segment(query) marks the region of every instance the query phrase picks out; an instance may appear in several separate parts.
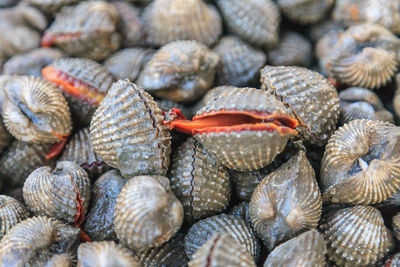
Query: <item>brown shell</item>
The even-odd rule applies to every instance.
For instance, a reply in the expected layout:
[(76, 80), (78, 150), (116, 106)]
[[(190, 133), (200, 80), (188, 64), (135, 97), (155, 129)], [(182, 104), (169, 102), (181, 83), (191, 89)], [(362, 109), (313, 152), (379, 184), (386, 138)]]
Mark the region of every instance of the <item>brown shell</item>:
[(140, 9), (128, 3), (120, 1), (111, 2), (119, 14), (119, 18), (118, 29), (121, 34), (122, 38), (122, 46), (127, 47), (132, 47), (136, 46), (143, 45), (145, 37), (144, 34), (144, 26), (141, 18), (140, 17)]
[(147, 91), (159, 97), (166, 98), (176, 102), (187, 102), (196, 100), (206, 92), (213, 84), (214, 78), (219, 60), (219, 56), (197, 41), (177, 41), (169, 43), (158, 50), (146, 64), (140, 74), (137, 80), (137, 84), (141, 86)]
[(389, 229), (386, 228), (382, 216), (378, 210), (370, 206), (364, 206), (361, 205), (352, 207), (340, 209), (335, 209), (329, 212), (322, 217), (322, 221), (320, 227), (327, 243), (328, 253), (329, 259), (338, 265), (353, 266), (372, 266), (383, 260), (394, 247), (394, 241)]
[(101, 242), (93, 242), (81, 243), (78, 248), (78, 260), (77, 267), (90, 267), (107, 266), (130, 267), (141, 267), (138, 261), (132, 254), (129, 250), (119, 245), (112, 241), (105, 241)]
[(66, 101), (62, 95), (56, 87), (47, 81), (41, 78), (30, 76), (16, 76), (6, 84), (5, 91), (7, 96), (3, 106), (3, 119), (8, 131), (17, 139), (25, 142), (40, 143), (54, 143), (60, 141), (60, 136), (69, 136), (71, 129), (71, 119), (69, 109)]
[(326, 255), (326, 246), (325, 241), (323, 235), (316, 230), (309, 230), (289, 240), (276, 247), (269, 255), (263, 266), (265, 267), (286, 266), (298, 266), (321, 267), (326, 267), (325, 253)]
[(20, 202), (13, 198), (5, 195), (0, 195), (0, 241), (4, 235), (14, 226), (20, 222), (26, 219), (30, 216), (30, 213)]
[(142, 251), (150, 248), (159, 246), (166, 242), (174, 236), (179, 229), (183, 221), (184, 214), (182, 205), (172, 192), (169, 185), (169, 181), (166, 177), (160, 176), (137, 176), (128, 181), (122, 189), (116, 201), (114, 217), (114, 223), (115, 231), (120, 242), (132, 250), (137, 251)]
[(322, 212), (322, 201), (314, 171), (306, 156), (304, 151), (300, 151), (287, 162), (280, 167), (275, 171), (264, 178), (257, 186), (252, 196), (249, 207), (249, 213), (253, 228), (257, 234), (264, 242), (268, 250), (272, 250), (278, 244), (291, 238), (300, 233), (310, 229), (316, 228)]
[(130, 178), (136, 175), (145, 174), (165, 174), (169, 166), (170, 145), (171, 139), (169, 132), (166, 126), (162, 124), (163, 117), (161, 111), (152, 97), (141, 88), (127, 80), (120, 80), (113, 84), (106, 97), (96, 111), (91, 122), (90, 131), (90, 136), (96, 153), (110, 166), (119, 169), (124, 177)]
[(45, 215), (59, 219), (71, 224), (78, 220), (79, 216), (83, 216), (87, 211), (90, 199), (90, 182), (86, 172), (79, 166), (72, 162), (64, 161), (59, 161), (54, 169), (47, 167), (41, 167), (37, 169), (30, 174), (25, 182), (23, 189), (23, 194), (24, 200), (28, 208), (32, 211), (34, 215)]
[(193, 138), (188, 138), (183, 144), (178, 147), (173, 156), (170, 178), (171, 188), (176, 196), (181, 201), (184, 208), (186, 219), (190, 221), (194, 219), (198, 219), (216, 214), (225, 210), (229, 204), (230, 196), (230, 185), (228, 171), (222, 166), (217, 164), (197, 141)]
[(400, 128), (389, 123), (379, 121), (359, 120), (354, 120), (347, 124), (337, 130), (327, 144), (324, 156), (322, 162), (320, 182), (323, 200), (336, 203), (363, 204), (368, 204), (379, 203), (394, 194), (400, 187), (400, 151), (398, 148), (400, 140)]
[(259, 46), (274, 46), (278, 43), (279, 26), (281, 18), (278, 6), (272, 0), (244, 0), (240, 1), (234, 0), (217, 0), (216, 2), (223, 16), (226, 25), (229, 31), (250, 43)]
[(393, 216), (392, 220), (392, 224), (393, 232), (395, 236), (398, 239), (396, 240), (400, 240), (400, 213), (398, 213), (394, 216)]
[(249, 253), (243, 249), (237, 241), (233, 237), (228, 234), (222, 234), (218, 233), (214, 235), (194, 254), (192, 259), (189, 263), (189, 267), (211, 267), (226, 266), (233, 267), (237, 266), (246, 267), (256, 267), (254, 261)]
[(220, 63), (218, 67), (218, 82), (222, 85), (245, 86), (252, 82), (258, 78), (260, 68), (266, 64), (266, 56), (263, 51), (246, 43), (237, 37), (232, 35), (224, 36), (215, 47), (214, 50), (220, 57)]
[(289, 67), (277, 66), (279, 67), (266, 66), (261, 71), (261, 87), (275, 95), (282, 100), (284, 104), (290, 108), (299, 122), (298, 130), (303, 140), (308, 141), (315, 144), (322, 145), (327, 142), (336, 127), (339, 115), (339, 99), (336, 89), (319, 73), (300, 67)]
[(154, 46), (162, 46), (172, 41), (185, 40), (193, 40), (201, 42), (209, 46), (216, 42), (222, 31), (222, 23), (221, 18), (217, 10), (214, 6), (205, 3), (201, 0), (154, 0), (151, 4), (146, 7), (142, 16), (146, 34), (147, 34), (146, 40), (149, 45)]
[(282, 13), (289, 18), (294, 21), (301, 24), (306, 24), (315, 23), (325, 17), (330, 10), (334, 3), (334, 0), (278, 0), (277, 2)]

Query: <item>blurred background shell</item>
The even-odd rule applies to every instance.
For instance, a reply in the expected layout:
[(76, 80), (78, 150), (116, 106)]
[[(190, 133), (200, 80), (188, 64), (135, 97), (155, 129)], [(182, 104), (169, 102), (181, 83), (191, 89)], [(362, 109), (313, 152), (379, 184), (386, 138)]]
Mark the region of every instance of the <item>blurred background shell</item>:
[(153, 0), (145, 9), (142, 16), (146, 34), (146, 42), (151, 46), (162, 46), (172, 41), (183, 40), (193, 40), (201, 42), (208, 46), (210, 46), (217, 41), (222, 32), (222, 21), (218, 11), (214, 6), (205, 3), (201, 0)]
[(80, 2), (80, 0), (27, 0), (26, 2), (31, 6), (35, 7), (46, 13), (53, 14), (59, 11), (65, 6), (72, 5), (76, 4)]
[(150, 248), (159, 246), (171, 239), (179, 229), (183, 221), (184, 214), (182, 205), (172, 192), (169, 185), (169, 181), (166, 177), (160, 176), (136, 176), (128, 181), (122, 189), (116, 201), (114, 217), (114, 223), (115, 231), (120, 242), (132, 250), (139, 252)]
[(306, 24), (315, 23), (325, 17), (330, 10), (334, 3), (334, 0), (278, 0), (277, 2), (280, 9), (283, 14), (295, 22), (302, 24)]
[(309, 36), (311, 40), (311, 41), (316, 42), (325, 35), (328, 34), (333, 31), (338, 31), (343, 30), (343, 25), (339, 22), (335, 21), (330, 18), (327, 18), (327, 19), (316, 24), (310, 26)]
[(13, 198), (5, 195), (0, 195), (0, 241), (4, 235), (14, 226), (20, 222), (28, 218), (30, 214), (29, 210), (24, 207), (20, 202)]

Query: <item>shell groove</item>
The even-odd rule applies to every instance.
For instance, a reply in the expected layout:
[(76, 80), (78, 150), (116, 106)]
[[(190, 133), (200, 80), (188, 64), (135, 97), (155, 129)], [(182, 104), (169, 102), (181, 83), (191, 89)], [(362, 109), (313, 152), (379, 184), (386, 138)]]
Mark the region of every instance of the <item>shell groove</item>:
[(282, 13), (289, 18), (294, 21), (303, 24), (307, 24), (314, 23), (320, 20), (327, 15), (334, 3), (334, 0), (278, 0), (277, 2)]
[(20, 222), (26, 219), (30, 216), (30, 213), (20, 202), (13, 198), (5, 195), (0, 195), (0, 241), (4, 235), (14, 226)]

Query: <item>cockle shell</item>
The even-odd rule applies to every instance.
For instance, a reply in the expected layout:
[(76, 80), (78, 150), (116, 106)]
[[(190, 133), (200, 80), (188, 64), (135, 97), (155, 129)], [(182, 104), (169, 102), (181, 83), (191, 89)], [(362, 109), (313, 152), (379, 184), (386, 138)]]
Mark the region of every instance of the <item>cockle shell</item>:
[(221, 18), (217, 10), (214, 6), (205, 3), (201, 0), (153, 0), (145, 9), (142, 17), (145, 29), (147, 43), (152, 46), (162, 46), (172, 41), (185, 40), (193, 40), (201, 42), (209, 46), (216, 42), (222, 31), (222, 23)]
[(398, 213), (394, 216), (393, 216), (392, 220), (392, 224), (393, 232), (395, 236), (398, 239), (396, 240), (400, 240), (400, 213)]
[(230, 189), (229, 176), (227, 170), (222, 166), (216, 163), (205, 150), (198, 141), (193, 138), (188, 138), (174, 153), (172, 162), (170, 178), (171, 184), (171, 188), (176, 196), (182, 203), (187, 221), (210, 216), (223, 211), (227, 208), (230, 198)]
[(184, 214), (182, 205), (172, 192), (169, 185), (169, 181), (166, 177), (160, 176), (136, 176), (128, 181), (122, 189), (116, 201), (114, 217), (114, 223), (115, 231), (120, 242), (132, 250), (137, 251), (142, 251), (150, 248), (159, 246), (166, 242), (174, 236), (179, 229), (183, 221)]
[(59, 161), (54, 169), (47, 167), (40, 167), (31, 173), (25, 182), (23, 189), (23, 194), (24, 200), (28, 208), (36, 215), (45, 215), (62, 220), (69, 224), (73, 223), (79, 226), (87, 211), (90, 199), (90, 182), (86, 172), (79, 166), (72, 162), (64, 161)]
[(114, 1), (112, 3), (119, 15), (118, 29), (121, 34), (122, 38), (122, 46), (127, 47), (131, 47), (138, 46), (144, 44), (145, 35), (144, 30), (144, 25), (140, 16), (140, 9), (128, 3), (120, 1)]
[(59, 11), (65, 6), (72, 5), (76, 4), (80, 2), (80, 0), (27, 0), (26, 2), (30, 5), (39, 9), (43, 11), (44, 12), (53, 14)]
[(112, 241), (105, 241), (101, 242), (93, 242), (81, 243), (78, 248), (78, 267), (92, 267), (107, 266), (130, 267), (141, 267), (138, 261), (132, 254), (129, 250), (119, 245)]
[(232, 237), (228, 234), (222, 234), (218, 233), (214, 235), (194, 254), (192, 259), (189, 263), (189, 267), (216, 267), (220, 266), (233, 267), (239, 266), (244, 267), (254, 267), (256, 266), (250, 254), (241, 247), (239, 243)]
[(311, 40), (314, 42), (316, 42), (326, 34), (328, 34), (333, 31), (338, 31), (343, 30), (344, 26), (340, 23), (336, 21), (329, 19), (326, 20), (321, 22), (317, 24), (312, 25), (309, 32)]
[(298, 23), (303, 24), (307, 24), (314, 23), (325, 17), (330, 9), (334, 3), (334, 0), (278, 0), (277, 3), (279, 7), (283, 14), (292, 20)]
[(259, 46), (269, 46), (271, 47), (277, 44), (278, 39), (280, 19), (281, 20), (279, 9), (275, 2), (268, 0), (244, 0), (240, 1), (234, 0), (217, 0), (216, 2), (223, 16), (225, 24), (230, 32), (238, 36), (247, 42)]
[(231, 35), (222, 38), (213, 50), (220, 56), (220, 63), (218, 67), (218, 82), (222, 85), (245, 86), (257, 79), (262, 66), (264, 66), (266, 62), (266, 56), (263, 51), (251, 46), (235, 36)]
[(328, 76), (328, 70), (329, 64), (327, 64), (329, 60), (329, 58), (332, 54), (332, 50), (334, 46), (338, 43), (339, 36), (343, 33), (344, 29), (337, 29), (328, 32), (323, 35), (316, 41), (315, 50), (316, 57), (318, 58), (319, 62), (319, 69), (321, 73), (325, 76)]
[(219, 60), (219, 56), (197, 41), (175, 41), (167, 44), (159, 49), (145, 65), (137, 80), (137, 84), (147, 91), (159, 97), (166, 98), (176, 102), (187, 102), (196, 100), (201, 96), (212, 86), (217, 67)]
[(231, 208), (228, 214), (231, 215), (233, 215), (242, 219), (247, 223), (250, 225), (251, 224), (249, 214), (249, 202), (240, 202), (240, 203), (236, 205)]
[(152, 97), (141, 88), (127, 80), (118, 80), (110, 89), (106, 97), (96, 111), (91, 122), (90, 131), (91, 140), (96, 153), (109, 165), (120, 170), (122, 175), (127, 178), (142, 174), (165, 174), (169, 166), (170, 143), (171, 138), (169, 133), (167, 127), (162, 124), (163, 117), (161, 111)]
[(0, 241), (4, 235), (14, 226), (20, 222), (26, 219), (30, 216), (30, 213), (20, 202), (13, 198), (5, 195), (0, 195)]
[(385, 263), (384, 267), (396, 267), (400, 266), (400, 253), (396, 253), (395, 255), (388, 259)]
[(384, 224), (383, 218), (378, 210), (370, 206), (365, 206), (359, 205), (354, 207), (344, 208), (339, 210), (335, 209), (322, 216), (320, 228), (326, 240), (328, 251), (328, 256), (330, 260), (335, 262), (339, 266), (372, 266), (383, 260), (394, 247), (394, 240), (389, 230)]
[(257, 186), (252, 196), (249, 207), (249, 214), (253, 228), (257, 234), (264, 242), (268, 250), (272, 250), (278, 244), (291, 238), (297, 234), (316, 227), (321, 216), (322, 208), (322, 201), (319, 190), (314, 171), (306, 156), (304, 151), (300, 151), (287, 162), (280, 167), (275, 171), (264, 178)]
[(282, 100), (284, 104), (290, 108), (296, 118), (299, 122), (298, 130), (303, 140), (312, 143), (320, 145), (326, 143), (335, 129), (339, 115), (339, 99), (336, 89), (319, 73), (300, 67), (288, 67), (280, 66), (276, 67), (266, 66), (261, 71), (261, 85), (262, 89), (267, 90)]
[(345, 125), (337, 130), (328, 142), (322, 162), (320, 182), (323, 200), (336, 203), (361, 204), (372, 204), (381, 202), (395, 193), (400, 187), (400, 152), (399, 148), (400, 128), (392, 124), (379, 121), (361, 120), (354, 120)]

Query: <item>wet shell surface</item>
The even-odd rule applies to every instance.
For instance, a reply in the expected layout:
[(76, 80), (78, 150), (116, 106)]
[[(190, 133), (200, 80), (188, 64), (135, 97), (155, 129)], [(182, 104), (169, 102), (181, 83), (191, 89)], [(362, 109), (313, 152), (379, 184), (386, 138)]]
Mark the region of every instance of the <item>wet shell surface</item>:
[(115, 1), (112, 3), (119, 15), (118, 29), (121, 33), (122, 37), (122, 47), (132, 47), (142, 45), (144, 42), (145, 37), (144, 34), (144, 26), (141, 18), (140, 17), (140, 9), (128, 3), (120, 1)]
[(263, 51), (248, 44), (233, 35), (229, 35), (222, 38), (213, 50), (220, 56), (220, 63), (217, 70), (218, 81), (221, 85), (244, 86), (254, 81), (259, 75), (259, 70), (266, 64), (266, 56)]
[(281, 18), (278, 6), (272, 0), (244, 0), (240, 1), (234, 0), (217, 0), (216, 2), (223, 16), (225, 24), (230, 32), (238, 36), (247, 42), (259, 46), (268, 46), (272, 47), (278, 43), (279, 26)]
[(80, 167), (74, 163), (66, 161), (59, 161), (54, 169), (47, 167), (41, 167), (37, 169), (30, 174), (25, 182), (23, 189), (23, 194), (24, 200), (28, 208), (32, 211), (34, 215), (45, 215), (59, 219), (75, 226), (80, 226), (88, 207), (90, 199), (90, 182), (86, 172)]
[(106, 97), (96, 111), (91, 122), (90, 131), (90, 136), (96, 153), (109, 165), (120, 170), (122, 175), (127, 178), (142, 174), (165, 174), (169, 166), (170, 144), (171, 137), (166, 126), (162, 124), (163, 117), (161, 111), (152, 97), (141, 88), (127, 80), (118, 80), (110, 89)]
[(272, 173), (265, 177), (257, 186), (252, 196), (249, 207), (249, 212), (250, 218), (253, 228), (257, 234), (264, 242), (268, 250), (272, 250), (278, 244), (289, 239), (302, 232), (316, 227), (321, 216), (322, 206), (322, 201), (319, 190), (314, 171), (304, 152), (301, 151)]
[(194, 254), (192, 259), (189, 263), (189, 267), (211, 267), (226, 266), (233, 267), (237, 266), (246, 267), (254, 267), (256, 266), (250, 254), (245, 250), (240, 245), (233, 237), (228, 234), (222, 234), (218, 233), (214, 235)]
[(338, 129), (327, 144), (324, 156), (322, 160), (320, 182), (323, 200), (336, 203), (361, 204), (371, 204), (378, 203), (393, 195), (400, 186), (400, 171), (399, 142), (400, 128), (392, 124), (379, 121), (361, 120), (354, 120)]
[(320, 145), (326, 143), (335, 129), (339, 115), (339, 99), (336, 89), (319, 73), (300, 67), (289, 67), (277, 66), (279, 67), (266, 66), (261, 71), (261, 85), (262, 89), (267, 90), (282, 100), (284, 104), (290, 108), (299, 122), (298, 130), (303, 140), (312, 143)]
[(172, 41), (183, 40), (195, 40), (203, 43), (209, 46), (216, 42), (222, 31), (222, 22), (219, 13), (215, 7), (205, 3), (201, 0), (154, 0), (151, 4), (146, 7), (142, 16), (145, 29), (147, 36), (146, 40), (149, 45), (154, 46), (162, 46)]
[(168, 44), (159, 49), (146, 64), (140, 74), (137, 80), (137, 84), (150, 93), (162, 98), (166, 98), (176, 102), (187, 102), (196, 100), (201, 96), (212, 86), (217, 67), (219, 60), (219, 56), (197, 41), (176, 41)]
[(166, 177), (160, 176), (136, 176), (128, 181), (122, 189), (116, 201), (114, 217), (114, 223), (115, 231), (120, 242), (132, 250), (137, 251), (142, 251), (150, 248), (159, 246), (166, 242), (174, 236), (179, 229), (183, 221), (184, 214), (182, 205), (172, 192), (169, 185), (169, 181)]
[(287, 266), (309, 266), (322, 267), (326, 266), (325, 253), (326, 255), (326, 246), (325, 241), (323, 235), (316, 230), (310, 230), (295, 237), (283, 243), (275, 248), (269, 255), (267, 259), (264, 264), (264, 267)]
[(223, 211), (227, 208), (230, 198), (230, 185), (228, 172), (224, 167), (216, 163), (205, 150), (198, 141), (193, 138), (188, 138), (176, 151), (173, 157), (170, 178), (172, 189), (177, 198), (181, 201), (184, 208), (185, 215), (187, 220), (197, 219), (210, 216)]
[(394, 240), (389, 230), (384, 224), (383, 219), (379, 211), (373, 207), (361, 205), (337, 210), (334, 210), (324, 215), (320, 227), (327, 244), (328, 254), (329, 259), (340, 266), (369, 266), (374, 265), (385, 258), (394, 247)]
[(282, 13), (289, 18), (294, 21), (301, 24), (307, 24), (314, 23), (325, 17), (334, 3), (334, 0), (278, 0), (277, 2)]
[(13, 198), (5, 195), (0, 195), (0, 241), (4, 235), (14, 226), (20, 222), (26, 219), (30, 216), (30, 213), (20, 202)]

